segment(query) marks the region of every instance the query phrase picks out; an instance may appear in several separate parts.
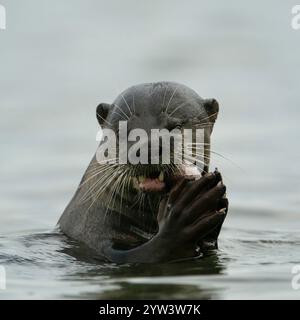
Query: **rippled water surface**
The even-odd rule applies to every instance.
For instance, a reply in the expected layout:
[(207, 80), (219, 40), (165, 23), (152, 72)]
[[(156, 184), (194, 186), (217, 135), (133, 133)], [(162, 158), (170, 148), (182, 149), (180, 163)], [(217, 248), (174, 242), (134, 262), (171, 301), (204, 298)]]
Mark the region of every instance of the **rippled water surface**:
[[(7, 277), (7, 290), (0, 290), (0, 299), (17, 298), (133, 298), (278, 299), (300, 299), (300, 291), (292, 288), (292, 267), (300, 263), (300, 234), (299, 107), (300, 31), (293, 30), (290, 25), (292, 1), (253, 1), (247, 4), (240, 1), (141, 1), (136, 0), (122, 1), (71, 1), (1, 0), (7, 11), (7, 29), (0, 32), (0, 142), (1, 146), (0, 213), (0, 265), (5, 266)], [(111, 102), (120, 91), (133, 84), (159, 80), (171, 80), (183, 83), (195, 89), (201, 96), (217, 98), (220, 103), (220, 113), (213, 135), (212, 148), (224, 157), (213, 154), (212, 167), (218, 167), (223, 174), (230, 201), (230, 211), (221, 234), (219, 251), (196, 261), (148, 266), (142, 265), (129, 265), (99, 264), (88, 249), (54, 231), (57, 220), (71, 197), (96, 147), (95, 135), (97, 130), (95, 107), (100, 102)]]

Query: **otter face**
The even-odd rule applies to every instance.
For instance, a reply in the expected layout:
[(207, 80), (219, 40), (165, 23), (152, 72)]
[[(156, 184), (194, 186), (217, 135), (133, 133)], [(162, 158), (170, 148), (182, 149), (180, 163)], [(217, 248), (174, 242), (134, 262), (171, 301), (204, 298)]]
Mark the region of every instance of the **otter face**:
[[(102, 128), (111, 129), (116, 135), (117, 142), (116, 147), (116, 159), (135, 159), (127, 163), (119, 163), (119, 167), (132, 177), (132, 185), (138, 190), (145, 192), (153, 192), (166, 190), (173, 185), (176, 178), (185, 175), (198, 176), (203, 172), (208, 171), (210, 152), (210, 136), (219, 110), (218, 103), (215, 99), (203, 99), (195, 92), (186, 86), (169, 82), (160, 82), (134, 86), (121, 93), (112, 104), (101, 103), (97, 108), (97, 118)], [(183, 146), (175, 143), (176, 137), (181, 136), (183, 142), (186, 129), (203, 131), (203, 144), (195, 142), (195, 136), (186, 148), (197, 155), (197, 147), (201, 146), (201, 155), (202, 159), (193, 164), (189, 163), (176, 163), (178, 156), (183, 157)], [(169, 161), (164, 161), (164, 145), (169, 138), (169, 147), (168, 151)], [(139, 135), (137, 148), (137, 134), (141, 129), (145, 134)], [(155, 146), (153, 134), (158, 138)], [(174, 132), (173, 136), (167, 136), (169, 132)], [(157, 152), (153, 154), (154, 147)], [(123, 148), (126, 144), (127, 149)]]

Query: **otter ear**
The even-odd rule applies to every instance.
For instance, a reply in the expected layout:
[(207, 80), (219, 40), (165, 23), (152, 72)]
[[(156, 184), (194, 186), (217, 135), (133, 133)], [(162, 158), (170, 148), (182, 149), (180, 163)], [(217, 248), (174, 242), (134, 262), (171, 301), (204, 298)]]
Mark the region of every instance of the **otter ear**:
[(106, 103), (102, 103), (98, 105), (96, 109), (96, 113), (97, 119), (100, 125), (101, 125), (105, 122), (110, 109), (111, 105)]
[(219, 105), (216, 99), (212, 98), (213, 99), (204, 99), (203, 104), (206, 111), (208, 115), (207, 120), (208, 121), (212, 121), (213, 123), (216, 119), (219, 111)]

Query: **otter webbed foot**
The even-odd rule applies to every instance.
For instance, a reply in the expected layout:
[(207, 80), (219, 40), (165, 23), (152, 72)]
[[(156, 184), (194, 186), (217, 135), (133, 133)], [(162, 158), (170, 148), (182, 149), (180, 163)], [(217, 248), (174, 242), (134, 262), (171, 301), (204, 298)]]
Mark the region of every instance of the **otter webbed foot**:
[[(199, 245), (201, 249), (202, 252), (207, 252), (213, 250), (218, 249), (218, 238), (224, 221), (225, 221), (227, 214), (229, 205), (228, 198), (227, 200), (225, 193), (222, 198), (219, 201), (217, 209), (218, 211), (222, 211), (224, 214), (223, 220), (213, 231), (208, 234), (200, 241), (199, 240)], [(222, 181), (222, 177), (219, 171), (216, 169), (214, 173), (215, 175), (215, 180), (214, 185), (215, 185), (221, 181)]]

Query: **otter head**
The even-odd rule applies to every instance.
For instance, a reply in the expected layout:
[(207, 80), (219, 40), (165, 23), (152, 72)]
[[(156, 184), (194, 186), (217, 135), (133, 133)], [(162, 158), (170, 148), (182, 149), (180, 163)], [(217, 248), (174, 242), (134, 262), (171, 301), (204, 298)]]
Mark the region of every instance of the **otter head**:
[[(106, 154), (108, 162), (106, 171), (112, 180), (117, 181), (118, 188), (132, 188), (139, 192), (152, 193), (166, 191), (176, 182), (177, 178), (186, 175), (198, 176), (202, 173), (208, 171), (210, 155), (210, 138), (219, 109), (218, 102), (214, 99), (204, 99), (191, 89), (183, 85), (170, 82), (160, 82), (156, 83), (142, 84), (131, 87), (120, 94), (112, 104), (100, 103), (97, 108), (97, 118), (102, 128), (114, 133), (116, 137), (110, 141), (103, 139), (100, 144), (101, 150), (107, 149)], [(198, 143), (195, 137), (196, 128), (203, 133), (202, 140)], [(192, 140), (188, 140), (184, 133), (188, 128), (192, 133)], [(168, 136), (171, 144), (166, 143), (168, 131), (175, 133)], [(174, 141), (181, 135), (181, 145)], [(169, 155), (169, 161), (166, 161), (165, 154)], [(102, 166), (104, 162), (100, 160), (98, 165)], [(164, 152), (165, 147), (169, 147), (169, 151)], [(185, 156), (184, 150), (190, 152)]]

